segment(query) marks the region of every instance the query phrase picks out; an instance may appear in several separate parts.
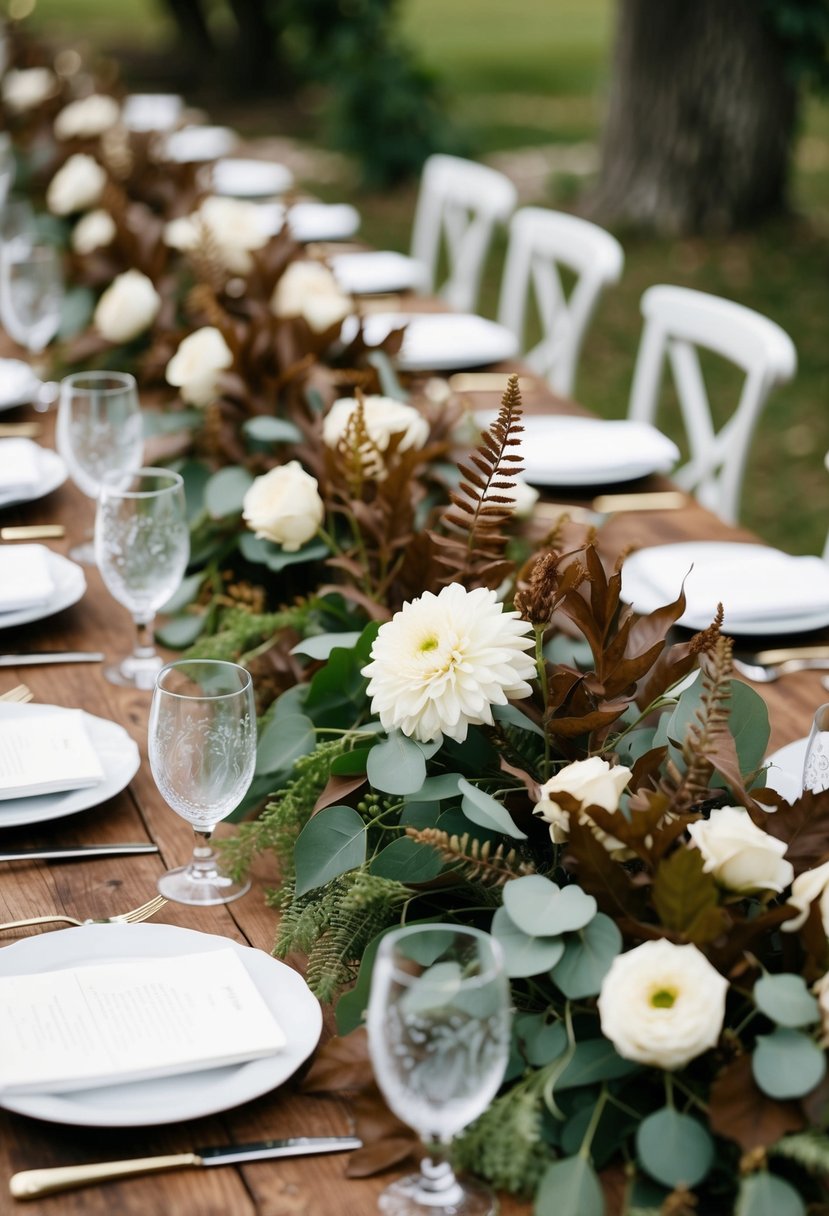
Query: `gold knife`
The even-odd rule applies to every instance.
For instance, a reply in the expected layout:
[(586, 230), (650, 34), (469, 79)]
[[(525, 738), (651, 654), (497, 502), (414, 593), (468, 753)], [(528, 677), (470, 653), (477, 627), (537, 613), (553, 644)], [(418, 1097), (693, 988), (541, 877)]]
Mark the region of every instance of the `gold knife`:
[(21, 423), (6, 423), (0, 424), (0, 438), (10, 438), (14, 437), (29, 438), (36, 438), (41, 434), (42, 428), (41, 424), (37, 422), (25, 422)]
[(45, 539), (54, 539), (63, 537), (65, 533), (65, 526), (57, 524), (46, 524), (42, 525), (31, 525), (9, 526), (0, 528), (0, 540), (7, 541)]
[(824, 659), (829, 660), (829, 645), (823, 645), (819, 645), (771, 649), (765, 650), (748, 655), (738, 655), (748, 663), (754, 663), (762, 666), (775, 665), (791, 659)]

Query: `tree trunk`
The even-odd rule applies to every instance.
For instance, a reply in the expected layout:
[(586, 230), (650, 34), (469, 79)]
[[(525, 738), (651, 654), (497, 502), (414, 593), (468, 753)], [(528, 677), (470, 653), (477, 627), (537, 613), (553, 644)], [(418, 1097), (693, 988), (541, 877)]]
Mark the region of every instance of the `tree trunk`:
[(591, 211), (601, 222), (628, 223), (670, 233), (721, 231), (748, 225), (784, 207), (797, 110), (797, 94), (786, 75), (782, 49), (762, 21), (762, 6), (755, 0), (619, 0), (617, 36), (599, 183)]

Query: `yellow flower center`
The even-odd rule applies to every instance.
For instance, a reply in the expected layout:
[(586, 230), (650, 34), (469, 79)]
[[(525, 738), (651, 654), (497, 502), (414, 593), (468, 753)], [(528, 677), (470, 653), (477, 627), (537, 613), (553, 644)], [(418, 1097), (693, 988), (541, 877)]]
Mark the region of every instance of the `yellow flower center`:
[(678, 994), (676, 989), (662, 988), (658, 988), (651, 993), (650, 1000), (651, 1005), (655, 1008), (672, 1008), (677, 998)]
[(424, 639), (420, 644), (419, 650), (425, 653), (437, 649), (439, 645), (439, 641), (437, 637), (433, 635)]

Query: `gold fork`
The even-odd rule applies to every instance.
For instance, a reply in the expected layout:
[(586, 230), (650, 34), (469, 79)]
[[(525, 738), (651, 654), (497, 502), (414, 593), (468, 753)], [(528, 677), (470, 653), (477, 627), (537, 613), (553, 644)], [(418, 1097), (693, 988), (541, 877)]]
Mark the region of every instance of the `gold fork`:
[(95, 924), (134, 923), (142, 922), (150, 918), (168, 902), (166, 898), (161, 896), (156, 897), (138, 907), (121, 914), (105, 918), (91, 918), (82, 921), (72, 917), (63, 915), (52, 915), (8, 922), (0, 924), (0, 931), (54, 923), (67, 924), (79, 927)]
[(34, 695), (27, 685), (23, 684), (19, 684), (6, 692), (0, 694), (0, 701), (12, 703), (26, 703), (33, 700)]

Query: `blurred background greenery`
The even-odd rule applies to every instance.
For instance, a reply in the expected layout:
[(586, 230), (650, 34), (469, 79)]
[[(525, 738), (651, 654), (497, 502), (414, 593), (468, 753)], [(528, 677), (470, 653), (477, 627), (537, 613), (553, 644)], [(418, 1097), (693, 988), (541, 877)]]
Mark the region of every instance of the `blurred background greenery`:
[[(736, 234), (665, 238), (617, 229), (627, 257), (622, 283), (605, 294), (583, 348), (577, 397), (600, 415), (623, 416), (641, 327), (639, 299), (646, 286), (658, 282), (682, 284), (734, 299), (776, 320), (792, 337), (798, 350), (799, 370), (793, 382), (773, 394), (760, 423), (749, 466), (742, 515), (744, 522), (765, 538), (793, 552), (820, 552), (829, 526), (829, 476), (823, 462), (829, 439), (829, 102), (810, 95), (802, 111), (795, 150), (790, 213)], [(401, 0), (397, 7), (402, 35), (438, 86), (442, 115), (454, 147), (501, 167), (518, 182), (522, 201), (577, 211), (595, 181), (603, 116), (609, 84), (616, 1), (609, 0)], [(283, 136), (323, 150), (333, 137), (325, 122), (325, 91), (312, 80), (293, 90), (290, 81), (275, 81), (277, 97), (242, 99), (238, 88), (220, 101), (211, 92), (209, 74), (188, 80), (178, 57), (168, 49), (174, 28), (161, 0), (10, 0), (16, 16), (31, 10), (34, 27), (54, 42), (83, 43), (118, 57), (130, 87), (180, 87), (223, 121), (232, 122), (246, 137)], [(382, 189), (361, 189), (352, 161), (311, 155), (304, 159), (304, 186), (325, 198), (355, 197), (363, 217), (362, 236), (377, 247), (407, 249), (417, 181)], [(710, 365), (712, 403), (722, 416), (736, 402), (737, 385), (728, 368)], [(494, 314), (504, 246), (502, 241), (492, 251), (481, 311)], [(214, 4), (212, 31), (219, 46), (228, 34), (228, 10)], [(359, 0), (338, 0), (345, 22)], [(390, 85), (375, 83), (379, 107)]]

